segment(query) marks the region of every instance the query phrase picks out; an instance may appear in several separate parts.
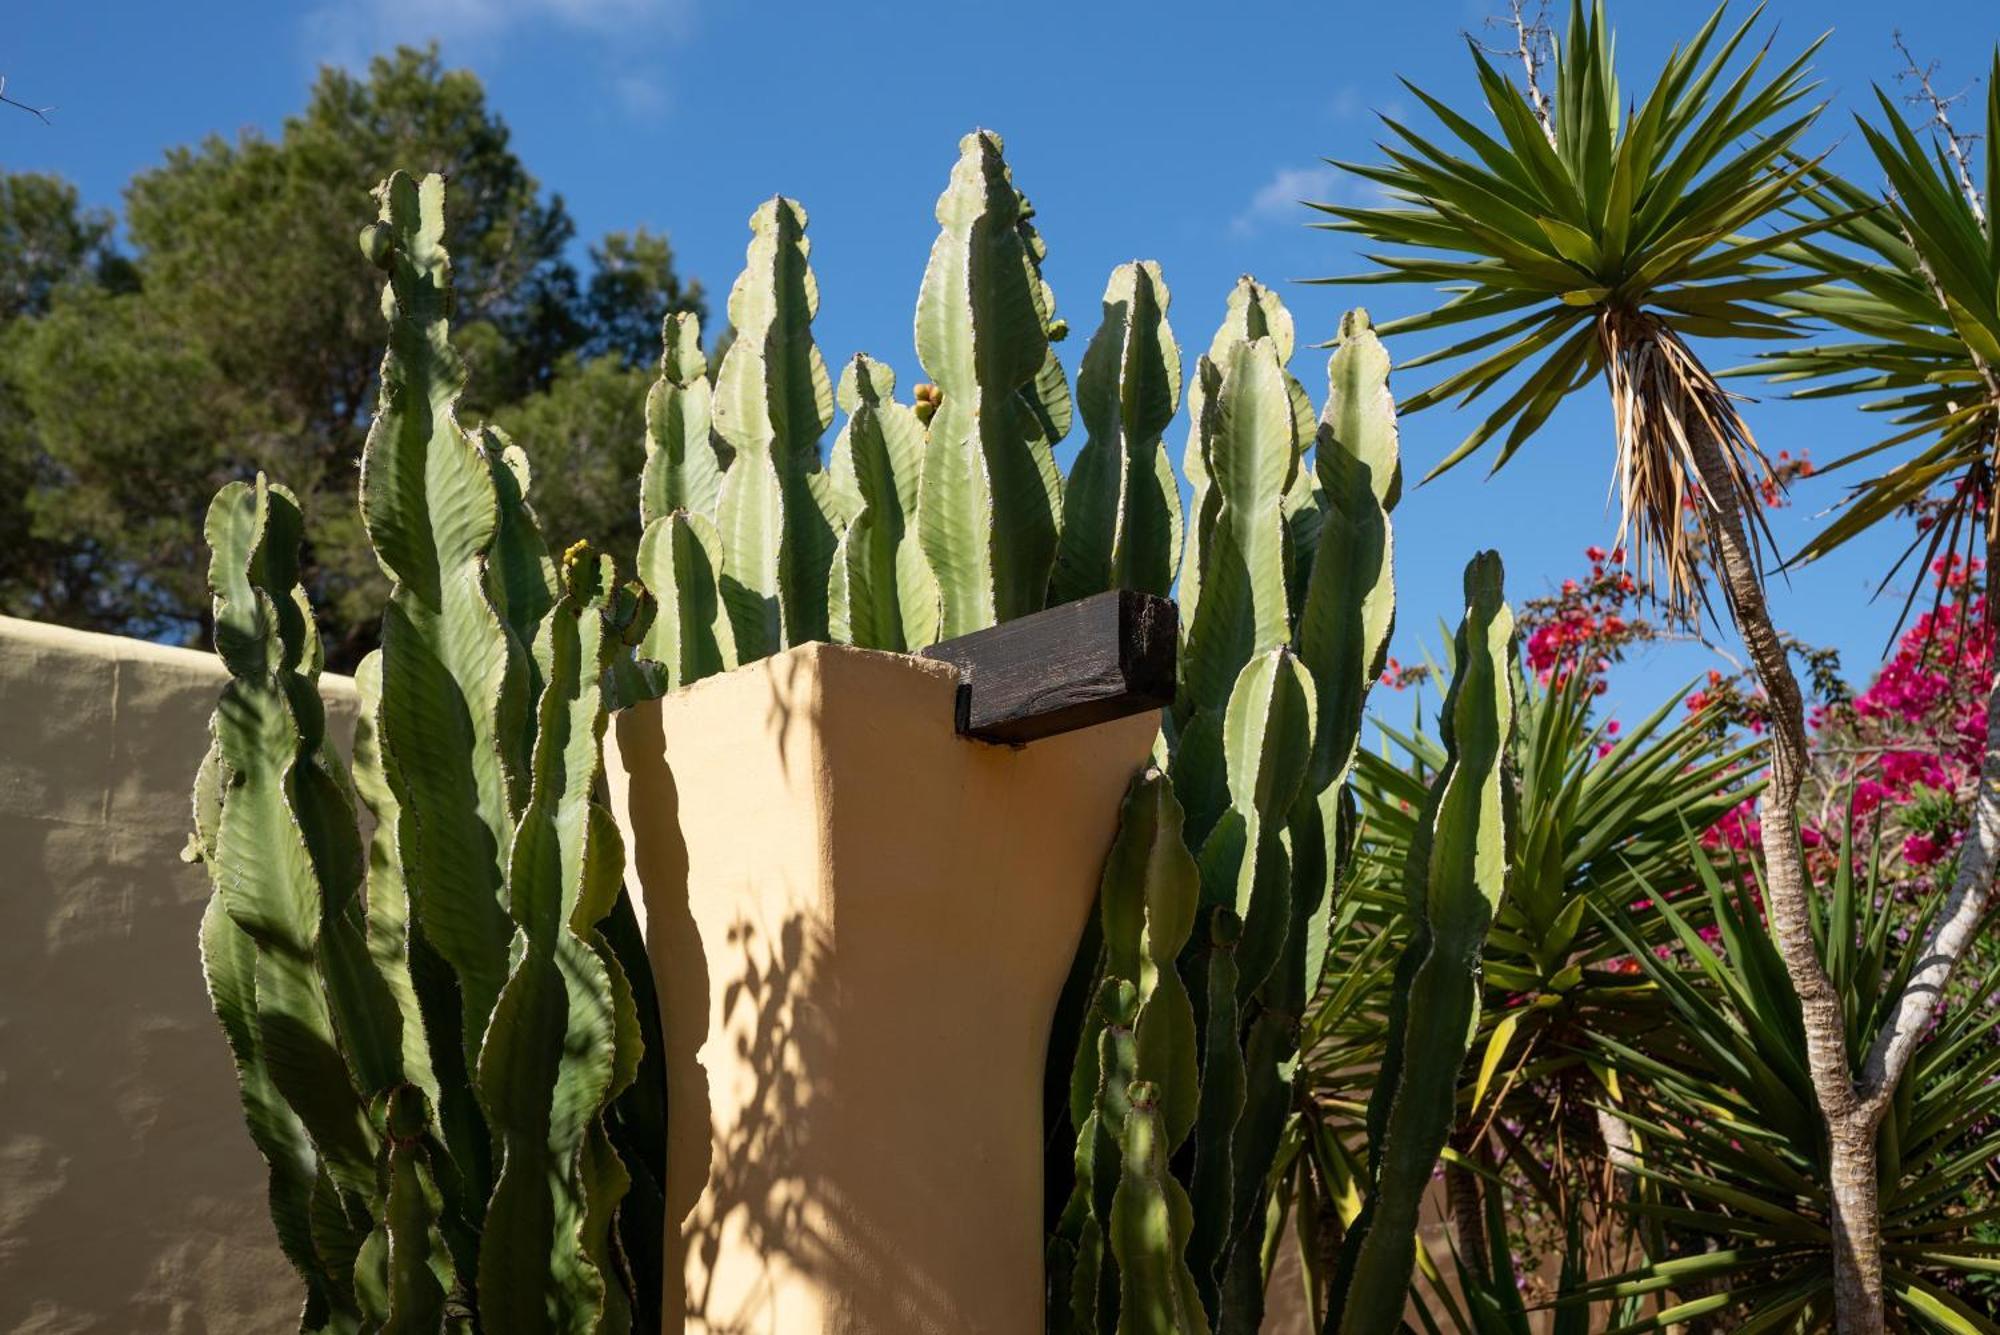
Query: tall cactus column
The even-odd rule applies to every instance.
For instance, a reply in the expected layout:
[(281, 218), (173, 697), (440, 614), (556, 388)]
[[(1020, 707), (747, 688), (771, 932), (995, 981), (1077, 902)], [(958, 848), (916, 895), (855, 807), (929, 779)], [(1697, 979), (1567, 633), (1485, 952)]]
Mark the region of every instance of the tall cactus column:
[(632, 852), (627, 881), (643, 911), (664, 1014), (669, 1088), (667, 1330), (1015, 1332), (1039, 1328), (1043, 1309), (1041, 1081), (1052, 1012), (1088, 915), (1129, 784), (1150, 751), (1159, 717), (1149, 712), (1012, 748), (964, 739), (953, 730), (959, 671), (939, 661), (812, 643), (708, 679), (620, 715), (608, 771)]

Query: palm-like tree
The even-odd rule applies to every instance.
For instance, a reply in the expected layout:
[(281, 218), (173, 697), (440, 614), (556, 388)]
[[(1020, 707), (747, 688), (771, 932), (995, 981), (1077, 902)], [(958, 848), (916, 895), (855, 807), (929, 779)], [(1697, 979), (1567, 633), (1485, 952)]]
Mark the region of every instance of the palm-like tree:
[(1505, 79), (1476, 44), (1470, 53), (1498, 139), (1414, 84), (1410, 89), (1460, 143), (1456, 155), (1390, 118), (1389, 165), (1336, 164), (1377, 184), (1393, 201), (1388, 207), (1313, 206), (1337, 220), (1321, 225), (1416, 251), (1370, 255), (1378, 270), (1327, 282), (1425, 282), (1453, 295), (1440, 307), (1380, 326), (1384, 335), (1476, 324), (1471, 337), (1403, 364), (1470, 363), (1399, 405), (1409, 412), (1451, 399), (1469, 405), (1517, 378), (1512, 390), (1430, 474), (1450, 468), (1505, 432), (1495, 469), (1509, 461), (1566, 397), (1602, 374), (1613, 399), (1622, 515), (1646, 564), (1681, 610), (1692, 610), (1702, 590), (1695, 545), (1682, 520), (1684, 502), (1697, 501), (1705, 517), (1754, 524), (1756, 482), (1769, 473), (1749, 429), (1687, 341), (1688, 337), (1791, 337), (1791, 322), (1769, 302), (1798, 284), (1797, 272), (1771, 254), (1823, 222), (1753, 240), (1740, 232), (1790, 203), (1807, 169), (1787, 155), (1819, 111), (1799, 106), (1817, 85), (1807, 77), (1808, 51), (1760, 84), (1763, 50), (1730, 72), (1757, 16), (1721, 37), (1721, 9), (1669, 61), (1642, 106), (1625, 116), (1600, 0), (1589, 14), (1574, 0), (1567, 42), (1556, 47), (1554, 99), (1531, 95)]
[[(1880, 124), (1856, 119), (1888, 189), (1882, 198), (1828, 172), (1815, 169), (1804, 200), (1827, 231), (1795, 242), (1786, 254), (1826, 275), (1826, 280), (1779, 300), (1849, 337), (1761, 358), (1759, 368), (1778, 382), (1812, 382), (1797, 397), (1874, 395), (1866, 407), (1888, 417), (1886, 437), (1833, 465), (1892, 461), (1854, 487), (1842, 511), (1801, 554), (1811, 559), (1937, 498), (1928, 530), (1919, 532), (1909, 550), (1925, 547), (1925, 565), (1942, 548), (1983, 540), (1989, 577), (2000, 550), (2000, 239), (1990, 206), (2000, 183), (2000, 53), (1995, 53), (1986, 92), (1983, 191), (1941, 104), (1935, 108), (1939, 139), (1928, 147), (1879, 88)], [(1856, 1079), (1860, 1106), (1877, 1120), (1886, 1116), (1932, 1016), (1989, 911), (1995, 867), (2000, 864), (2000, 691), (1987, 702), (1987, 741), (1971, 822), (1950, 888), (1913, 955), (1919, 963), (1873, 1034)]]
[[(1387, 165), (1349, 167), (1391, 196), (1379, 207), (1322, 206), (1332, 227), (1400, 248), (1372, 257), (1380, 267), (1350, 282), (1426, 282), (1452, 294), (1438, 308), (1382, 327), (1384, 334), (1476, 323), (1478, 333), (1416, 362), (1471, 361), (1403, 406), (1406, 411), (1457, 397), (1463, 403), (1519, 382), (1440, 467), (1448, 467), (1505, 431), (1496, 465), (1508, 461), (1564, 399), (1601, 374), (1611, 395), (1623, 522), (1677, 609), (1691, 613), (1702, 599), (1701, 559), (1711, 563), (1771, 708), (1771, 771), (1761, 829), (1773, 926), (1804, 1018), (1813, 1080), (1831, 1143), (1828, 1165), (1842, 1331), (1880, 1331), (1883, 1318), (1874, 1125), (1852, 1082), (1840, 1001), (1816, 950), (1795, 809), (1808, 762), (1801, 694), (1764, 598), (1754, 487), (1766, 467), (1749, 429), (1689, 340), (1782, 337), (1792, 332), (1792, 314), (1774, 301), (1802, 281), (1790, 248), (1829, 224), (1817, 215), (1756, 238), (1744, 231), (1794, 205), (1815, 166), (1793, 152), (1816, 114), (1805, 54), (1765, 77), (1768, 46), (1739, 59), (1758, 14), (1724, 34), (1721, 9), (1671, 58), (1630, 116), (1621, 102), (1601, 0), (1589, 12), (1572, 0), (1566, 34), (1553, 53), (1554, 96), (1511, 84), (1474, 45), (1477, 78), (1498, 138), (1423, 90), (1411, 88), (1457, 142), (1455, 154), (1391, 120)], [(1684, 501), (1697, 529), (1685, 528)]]

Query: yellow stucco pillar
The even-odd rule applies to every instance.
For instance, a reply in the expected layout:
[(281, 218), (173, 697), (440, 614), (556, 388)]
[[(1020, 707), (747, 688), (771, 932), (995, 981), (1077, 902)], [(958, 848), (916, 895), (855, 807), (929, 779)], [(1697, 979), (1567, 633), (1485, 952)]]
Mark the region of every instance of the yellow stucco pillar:
[(954, 670), (914, 658), (815, 643), (717, 677), (618, 717), (607, 760), (613, 798), (628, 844), (628, 881), (644, 922), (665, 1025), (669, 1113), (667, 1327), (696, 1332), (1028, 1332), (1042, 1324), (1042, 1074), (1053, 1007), (1087, 917), (1126, 785), (1150, 749), (1158, 718), (1149, 713), (1016, 748), (988, 746), (953, 735)]

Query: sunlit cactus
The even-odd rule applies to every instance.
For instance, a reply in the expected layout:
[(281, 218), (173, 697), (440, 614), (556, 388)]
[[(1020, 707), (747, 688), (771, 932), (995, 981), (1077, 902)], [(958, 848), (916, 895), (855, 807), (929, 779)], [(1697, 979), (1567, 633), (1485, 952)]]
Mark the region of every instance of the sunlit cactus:
[[(659, 1322), (663, 1121), (651, 977), (621, 885), (620, 835), (596, 795), (608, 712), (815, 639), (903, 653), (1093, 593), (1131, 588), (1179, 601), (1181, 686), (1147, 770), (1133, 779), (1051, 1041), (1048, 1323), (1052, 1332), (1253, 1332), (1261, 1322), (1304, 1013), (1320, 982), (1354, 823), (1346, 782), (1395, 618), (1390, 515), (1402, 488), (1389, 359), (1363, 311), (1342, 319), (1320, 413), (1296, 374), (1294, 321), (1273, 290), (1245, 276), (1227, 297), (1221, 327), (1185, 378), (1159, 265), (1137, 260), (1113, 270), (1076, 382), (1085, 440), (1067, 480), (1055, 462), (1073, 412), (1041, 237), (993, 133), (962, 139), (916, 304), (916, 352), (927, 379), (902, 403), (886, 363), (856, 355), (833, 386), (811, 333), (819, 299), (800, 204), (780, 196), (759, 207), (728, 311), (736, 339), (711, 368), (694, 316), (670, 316), (647, 403), (636, 586), (583, 545), (554, 557), (535, 527), (528, 456), (496, 431), (459, 426), (440, 180), (392, 177), (361, 250), (388, 275), (381, 404), (363, 457), (362, 516), (392, 588), (379, 650), (356, 675), (365, 706), (350, 772), (327, 741), (315, 685), (319, 653), (297, 580), (300, 510), (276, 483), (232, 484), (210, 514), (217, 650), (232, 674), (196, 794), (197, 848), (217, 887), (202, 934), (212, 993), (237, 1060), (252, 1135), (272, 1165), (272, 1214), (307, 1288), (304, 1330), (653, 1331)], [(1370, 1161), (1331, 1320), (1355, 1333), (1394, 1330), (1410, 1272), (1415, 1203), (1442, 1147), (1507, 835), (1499, 765), (1511, 721), (1511, 622), (1490, 553), (1471, 565), (1446, 732), (1451, 755), (1423, 814), (1390, 1053), (1371, 1119)], [(1164, 442), (1186, 392), (1188, 505)]]
[[(380, 189), (382, 213), (363, 245), (387, 271), (390, 336), (379, 405), (363, 456), (362, 515), (392, 587), (380, 651), (359, 672), (365, 707), (352, 775), (325, 734), (317, 641), (297, 573), (304, 524), (293, 498), (274, 482), (232, 483), (217, 496), (208, 520), (217, 651), (229, 674), (196, 792), (196, 851), (216, 887), (202, 931), (210, 992), (236, 1059), (251, 1133), (270, 1164), (272, 1211), (285, 1252), (304, 1280), (303, 1331), (625, 1330), (658, 1325), (660, 1218), (629, 1185), (655, 1173), (662, 1125), (631, 1125), (613, 1107), (633, 1087), (656, 1011), (629, 904), (622, 903), (620, 835), (597, 794), (608, 669), (646, 632), (651, 600), (583, 544), (553, 561), (525, 504), (526, 462), (496, 434), (461, 429), (452, 407), (464, 375), (449, 346), (442, 179), (396, 175)], [(357, 822), (364, 804), (376, 825), (365, 850)]]

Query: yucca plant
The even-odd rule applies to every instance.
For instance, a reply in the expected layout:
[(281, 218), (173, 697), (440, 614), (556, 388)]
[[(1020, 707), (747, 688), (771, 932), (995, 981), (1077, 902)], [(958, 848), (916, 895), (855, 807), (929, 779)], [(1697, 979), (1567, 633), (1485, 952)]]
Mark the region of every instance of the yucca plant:
[(1385, 116), (1387, 165), (1337, 164), (1379, 186), (1392, 202), (1385, 206), (1313, 205), (1336, 220), (1321, 226), (1413, 252), (1370, 254), (1378, 270), (1327, 282), (1426, 283), (1452, 294), (1443, 306), (1383, 325), (1384, 336), (1477, 324), (1477, 334), (1407, 362), (1407, 368), (1469, 359), (1471, 363), (1400, 403), (1406, 413), (1456, 398), (1460, 407), (1520, 382), (1429, 475), (1450, 468), (1502, 434), (1496, 468), (1510, 461), (1563, 400), (1601, 374), (1612, 397), (1622, 535), (1629, 526), (1642, 564), (1683, 612), (1701, 598), (1697, 550), (1682, 520), (1683, 501), (1696, 501), (1704, 526), (1743, 526), (1756, 511), (1756, 482), (1769, 473), (1750, 430), (1687, 339), (1788, 337), (1792, 326), (1769, 302), (1798, 282), (1793, 268), (1770, 257), (1790, 237), (1741, 234), (1791, 201), (1804, 168), (1785, 157), (1815, 118), (1807, 62), (1818, 43), (1760, 82), (1767, 49), (1730, 69), (1758, 15), (1723, 35), (1720, 8), (1666, 65), (1629, 116), (1614, 69), (1612, 38), (1599, 0), (1588, 12), (1574, 0), (1552, 64), (1556, 82), (1547, 110), (1501, 74), (1476, 44), (1470, 49), (1486, 111), (1499, 130), (1498, 139), (1420, 87), (1408, 86), (1457, 142), (1434, 141)]
[(1623, 518), (1646, 569), (1682, 613), (1702, 602), (1702, 563), (1713, 569), (1768, 703), (1770, 768), (1760, 832), (1777, 940), (1805, 1014), (1815, 1083), (1830, 1139), (1842, 1331), (1882, 1329), (1873, 1107), (1854, 1086), (1837, 995), (1814, 946), (1796, 807), (1809, 763), (1802, 695), (1764, 596), (1755, 485), (1769, 474), (1749, 429), (1689, 339), (1789, 337), (1794, 320), (1775, 300), (1808, 279), (1789, 249), (1830, 224), (1816, 215), (1751, 237), (1746, 230), (1791, 208), (1814, 169), (1793, 151), (1815, 116), (1804, 54), (1761, 79), (1768, 46), (1734, 66), (1757, 14), (1722, 37), (1720, 8), (1667, 64), (1628, 118), (1618, 92), (1603, 9), (1572, 0), (1566, 32), (1556, 48), (1549, 114), (1473, 49), (1478, 81), (1499, 139), (1425, 91), (1412, 89), (1463, 148), (1457, 155), (1392, 122), (1388, 166), (1348, 166), (1385, 189), (1393, 202), (1379, 207), (1322, 206), (1334, 228), (1412, 251), (1375, 256), (1379, 269), (1344, 281), (1429, 283), (1453, 294), (1444, 305), (1388, 326), (1413, 332), (1477, 321), (1479, 333), (1418, 361), (1473, 360), (1404, 406), (1475, 400), (1521, 373), (1519, 384), (1439, 467), (1458, 462), (1506, 428), (1497, 463), (1508, 461), (1563, 399), (1601, 373), (1610, 392)]
[[(1908, 546), (1929, 561), (1960, 543), (1983, 551), (1989, 573), (2000, 549), (2000, 305), (2000, 231), (1991, 214), (1993, 191), (2000, 186), (2000, 54), (1995, 55), (1984, 102), (1984, 191), (1941, 106), (1938, 142), (1928, 147), (1878, 88), (1879, 123), (1856, 119), (1887, 188), (1880, 197), (1826, 171), (1815, 172), (1807, 197), (1810, 208), (1832, 223), (1825, 236), (1796, 243), (1800, 258), (1825, 271), (1829, 280), (1786, 298), (1788, 305), (1850, 337), (1765, 358), (1755, 367), (1782, 383), (1812, 382), (1797, 397), (1872, 395), (1866, 407), (1889, 418), (1887, 437), (1834, 463), (1834, 467), (1891, 463), (1855, 485), (1841, 513), (1806, 546), (1807, 560), (1918, 509), (1930, 511)], [(1883, 1117), (1907, 1074), (1918, 1038), (1989, 913), (2000, 839), (2000, 693), (1988, 693), (1983, 773), (1948, 895), (1933, 916), (1899, 1004), (1885, 1013), (1858, 1074), (1861, 1104)]]
[[(1670, 1227), (1697, 1247), (1587, 1286), (1591, 1301), (1654, 1295), (1654, 1315), (1620, 1329), (1654, 1331), (1713, 1314), (1732, 1330), (1807, 1331), (1824, 1329), (1835, 1313), (1833, 1204), (1803, 1018), (1757, 897), (1761, 885), (1752, 868), (1734, 867), (1726, 879), (1699, 850), (1691, 850), (1718, 937), (1712, 945), (1676, 903), (1659, 907), (1678, 939), (1664, 957), (1647, 948), (1635, 921), (1620, 910), (1605, 913), (1606, 926), (1629, 944), (1663, 1003), (1663, 1025), (1641, 1039), (1594, 1035), (1597, 1056), (1623, 1076), (1629, 1097), (1615, 1112), (1633, 1130), (1641, 1184), (1629, 1208), (1647, 1227)], [(2000, 1214), (1975, 1194), (1981, 1168), (2000, 1154), (2000, 1045), (1993, 1041), (1998, 964), (1967, 988), (1974, 1004), (1957, 1007), (1921, 1037), (1911, 1070), (1884, 1112), (1880, 1173), (1884, 1266), (1889, 1305), (1906, 1329), (1980, 1335), (2000, 1331), (1990, 1312), (1961, 1296), (1969, 1276), (2000, 1272), (2000, 1248), (1977, 1240), (1973, 1230)], [(1884, 1024), (1924, 962), (1904, 941), (1922, 934), (1941, 908), (1940, 895), (1896, 886), (1882, 877), (1879, 857), (1857, 866), (1852, 819), (1811, 924), (1842, 1001), (1841, 1021), (1856, 1052)]]

